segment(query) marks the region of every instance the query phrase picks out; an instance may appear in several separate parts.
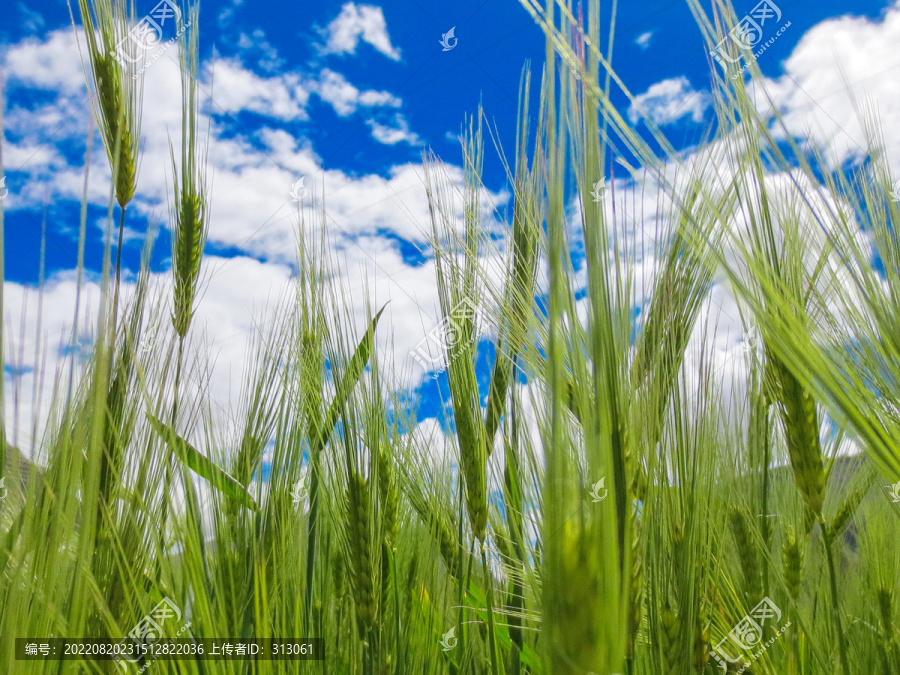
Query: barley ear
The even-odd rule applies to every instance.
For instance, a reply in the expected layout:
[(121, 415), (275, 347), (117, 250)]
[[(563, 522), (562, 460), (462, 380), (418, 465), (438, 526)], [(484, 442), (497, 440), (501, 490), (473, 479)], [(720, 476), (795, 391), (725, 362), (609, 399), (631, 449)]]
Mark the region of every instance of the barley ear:
[(750, 606), (756, 605), (762, 599), (762, 592), (760, 568), (756, 549), (751, 539), (750, 531), (746, 516), (742, 510), (735, 508), (730, 511), (729, 520), (745, 581), (744, 590)]
[(140, 59), (140, 55), (129, 37), (129, 22), (134, 20), (133, 11), (127, 12), (128, 3), (108, 0), (78, 0), (79, 12), (86, 39), (90, 66), (95, 91), (94, 112), (114, 178), (114, 189), (116, 201), (122, 209), (133, 199), (135, 188), (139, 145), (142, 98), (141, 81), (129, 72), (136, 64), (126, 68), (121, 62)]
[(821, 513), (824, 500), (825, 477), (819, 433), (818, 418), (815, 401), (783, 363), (774, 361), (780, 385), (780, 394), (783, 418), (790, 462), (794, 473), (796, 483), (805, 501), (818, 517)]
[(398, 512), (398, 496), (396, 482), (392, 469), (391, 460), (384, 448), (384, 444), (379, 444), (378, 460), (378, 486), (380, 507), (382, 518), (382, 527), (385, 544), (390, 548), (394, 548), (399, 530)]
[[(199, 73), (198, 30), (190, 30), (189, 37), (182, 36), (181, 41), (182, 124), (181, 163), (179, 168), (170, 142), (170, 152), (173, 170), (174, 205), (172, 237), (172, 269), (174, 280), (174, 308), (172, 317), (173, 327), (182, 340), (188, 331), (193, 314), (193, 305), (208, 228), (207, 187), (205, 183), (206, 173), (206, 154), (199, 147), (197, 77)], [(195, 27), (198, 22), (196, 5), (191, 8), (191, 25)]]
[(832, 522), (831, 529), (835, 537), (840, 536), (844, 529), (853, 517), (863, 499), (869, 491), (875, 479), (875, 473), (870, 473), (869, 475), (858, 481), (854, 487), (839, 508)]
[(678, 618), (668, 599), (664, 604), (661, 612), (659, 625), (660, 635), (660, 646), (664, 671), (662, 675), (676, 675), (678, 663), (679, 625)]
[(372, 545), (370, 526), (370, 503), (367, 480), (355, 470), (349, 477), (346, 516), (351, 555), (352, 585), (360, 636), (364, 641), (374, 624), (377, 610), (374, 585)]
[(600, 621), (602, 610), (597, 600), (600, 588), (600, 561), (595, 554), (596, 546), (590, 525), (573, 520), (566, 521), (562, 534), (559, 568), (554, 565), (548, 583), (553, 587), (552, 606), (546, 612), (553, 615), (550, 627), (551, 672), (565, 673), (588, 672), (597, 669), (599, 639), (598, 635), (602, 628)]
[(788, 532), (783, 547), (782, 556), (784, 577), (788, 592), (792, 599), (796, 602), (799, 596), (799, 591), (802, 578), (803, 553), (799, 543), (792, 530)]

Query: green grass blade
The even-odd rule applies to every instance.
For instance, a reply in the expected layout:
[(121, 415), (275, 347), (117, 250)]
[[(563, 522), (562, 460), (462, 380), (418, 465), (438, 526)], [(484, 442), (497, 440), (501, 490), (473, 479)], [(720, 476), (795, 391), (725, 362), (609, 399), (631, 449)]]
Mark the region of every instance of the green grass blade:
[(259, 509), (252, 497), (239, 482), (201, 453), (184, 439), (176, 434), (173, 429), (148, 412), (146, 416), (155, 431), (161, 436), (171, 451), (191, 470), (208, 481), (214, 487), (223, 494), (255, 511)]

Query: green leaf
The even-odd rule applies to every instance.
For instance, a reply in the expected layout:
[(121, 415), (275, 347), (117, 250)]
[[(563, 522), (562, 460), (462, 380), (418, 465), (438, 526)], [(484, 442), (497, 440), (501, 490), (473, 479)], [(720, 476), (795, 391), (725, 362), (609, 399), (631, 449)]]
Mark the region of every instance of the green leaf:
[(252, 497), (239, 482), (215, 464), (186, 441), (175, 433), (170, 427), (148, 412), (146, 416), (154, 429), (163, 439), (171, 451), (191, 470), (208, 481), (221, 493), (237, 501), (248, 508), (257, 511), (258, 507)]
[(311, 440), (311, 454), (314, 456), (327, 445), (341, 411), (346, 404), (353, 389), (364, 371), (374, 344), (374, 333), (381, 315), (386, 307), (385, 304), (371, 321), (365, 333), (351, 358), (343, 375), (337, 383), (335, 395), (326, 414), (323, 424), (315, 438)]
[(541, 657), (530, 645), (526, 643), (523, 646), (520, 656), (520, 662), (522, 666), (527, 668), (535, 675), (543, 675), (544, 669), (543, 659)]

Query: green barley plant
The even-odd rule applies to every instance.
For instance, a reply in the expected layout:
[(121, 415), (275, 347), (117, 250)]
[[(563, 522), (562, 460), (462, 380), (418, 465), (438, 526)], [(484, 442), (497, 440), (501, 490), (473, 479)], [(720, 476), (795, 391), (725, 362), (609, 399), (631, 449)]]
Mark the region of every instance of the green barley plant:
[(172, 263), (174, 283), (174, 305), (172, 323), (179, 340), (179, 353), (190, 326), (203, 252), (208, 232), (210, 218), (207, 194), (209, 190), (206, 184), (206, 153), (200, 146), (198, 114), (199, 38), (198, 24), (199, 4), (194, 4), (189, 11), (191, 29), (182, 33), (179, 52), (182, 90), (182, 108), (181, 161), (179, 166), (170, 140), (173, 177), (173, 198)]
[[(182, 134), (171, 140), (172, 291), (168, 296), (150, 282), (155, 237), (147, 236), (134, 292), (115, 293), (96, 319), (97, 346), (65, 386), (54, 387), (52, 411), (32, 449), (10, 443), (19, 391), (6, 391), (0, 498), (0, 636), (122, 639), (165, 597), (183, 614), (181, 638), (323, 638), (324, 660), (47, 660), (19, 660), (12, 639), (0, 640), (0, 673), (48, 673), (360, 673), (709, 675), (718, 673), (890, 675), (900, 670), (898, 505), (883, 486), (900, 481), (900, 303), (900, 252), (893, 228), (900, 211), (887, 192), (893, 183), (877, 119), (863, 109), (869, 144), (865, 164), (837, 168), (787, 135), (777, 110), (766, 110), (761, 72), (750, 62), (745, 79), (731, 79), (709, 64), (717, 123), (685, 158), (651, 119), (635, 128), (612, 101), (637, 101), (611, 64), (615, 32), (598, 0), (587, 0), (582, 12), (567, 0), (520, 0), (545, 36), (545, 63), (523, 70), (515, 146), (508, 158), (487, 111), (478, 110), (462, 127), (462, 184), (431, 151), (423, 156), (430, 220), (420, 224), (432, 243), (446, 371), (439, 379), (445, 417), (428, 421), (384, 357), (389, 306), (366, 305), (364, 318), (355, 314), (324, 212), (298, 211), (296, 265), (291, 288), (256, 332), (228, 426), (218, 422), (209, 393), (209, 356), (193, 317), (201, 304), (203, 248), (216, 220), (200, 129), (198, 5), (185, 11), (192, 30), (181, 36)], [(113, 172), (109, 190), (120, 209), (120, 238), (140, 159), (140, 84), (111, 56), (135, 15), (130, 3), (81, 0), (97, 125)], [(689, 2), (705, 45), (712, 49), (737, 20), (728, 2)], [(507, 209), (488, 203), (482, 174), (485, 155), (499, 156), (512, 200)], [(716, 349), (720, 321), (758, 336), (745, 350)], [(714, 282), (729, 286), (738, 302), (735, 317), (708, 299)], [(135, 348), (148, 333), (162, 337), (149, 354)], [(87, 196), (79, 225), (84, 239)]]
[[(79, 13), (86, 40), (92, 87), (92, 105), (112, 174), (112, 193), (120, 209), (112, 318), (114, 327), (117, 316), (121, 270), (121, 255), (127, 206), (134, 197), (137, 177), (143, 101), (143, 79), (132, 77), (125, 63), (139, 56), (129, 38), (129, 28), (136, 20), (134, 6), (124, 0), (78, 0)], [(111, 224), (112, 202), (109, 216)]]

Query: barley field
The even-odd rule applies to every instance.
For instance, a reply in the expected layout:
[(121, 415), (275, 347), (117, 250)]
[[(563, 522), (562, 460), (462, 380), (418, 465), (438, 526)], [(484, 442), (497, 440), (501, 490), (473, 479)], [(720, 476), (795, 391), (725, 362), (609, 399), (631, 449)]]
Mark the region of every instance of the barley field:
[[(609, 58), (615, 27), (600, 22), (599, 2), (521, 0), (514, 10), (530, 16), (547, 38), (544, 62), (523, 67), (514, 148), (496, 142), (492, 111), (476, 109), (463, 122), (461, 187), (435, 152), (425, 150), (423, 176), (441, 315), (423, 362), (440, 378), (447, 433), (419, 434), (418, 404), (378, 346), (386, 331), (385, 306), (372, 302), (363, 321), (343, 309), (351, 289), (333, 272), (341, 263), (329, 243), (328, 204), (298, 213), (291, 294), (257, 336), (235, 419), (226, 431), (211, 421), (206, 363), (193, 348), (196, 309), (205, 302), (202, 265), (214, 211), (210, 187), (215, 172), (200, 119), (199, 5), (181, 5), (181, 129), (172, 129), (166, 226), (171, 232), (171, 286), (165, 294), (149, 282), (154, 233), (147, 234), (134, 290), (125, 293), (121, 252), (141, 161), (141, 84), (114, 51), (136, 18), (133, 5), (116, 0), (77, 0), (72, 21), (86, 31), (85, 75), (94, 94), (92, 116), (110, 171), (106, 250), (95, 342), (77, 372), (56, 372), (39, 451), (25, 453), (6, 438), (0, 473), (0, 673), (363, 673), (671, 675), (734, 673), (785, 675), (896, 675), (900, 670), (900, 245), (893, 227), (900, 214), (878, 115), (858, 102), (868, 139), (864, 161), (836, 168), (819, 152), (792, 141), (778, 110), (768, 105), (758, 67), (732, 46), (716, 51), (739, 18), (730, 3), (687, 0), (710, 54), (709, 81), (716, 123), (687, 159), (650, 119), (638, 126), (613, 103), (613, 95), (634, 97)], [(23, 658), (14, 638), (195, 645), (181, 658)], [(696, 347), (693, 334), (716, 328), (704, 305), (714, 280), (734, 289), (747, 338), (726, 378), (720, 352)], [(212, 640), (318, 639), (315, 659), (217, 658), (195, 651)], [(501, 237), (484, 227), (484, 158), (503, 162), (511, 195)], [(649, 202), (621, 189), (623, 182), (654, 196)]]

